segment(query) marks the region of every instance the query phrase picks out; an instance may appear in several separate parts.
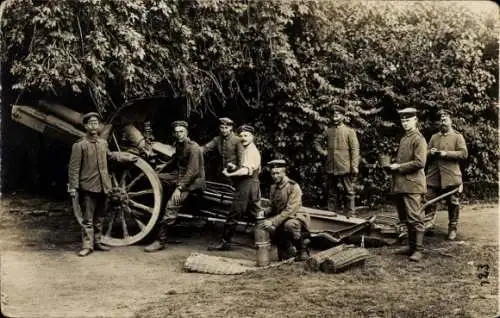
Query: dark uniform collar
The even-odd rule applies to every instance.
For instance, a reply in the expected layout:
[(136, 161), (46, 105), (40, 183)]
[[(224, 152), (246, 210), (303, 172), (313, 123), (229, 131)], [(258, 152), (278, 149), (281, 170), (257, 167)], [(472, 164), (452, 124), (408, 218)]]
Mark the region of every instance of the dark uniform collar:
[(176, 141), (175, 144), (177, 146), (183, 146), (190, 142), (191, 141), (189, 137), (187, 137), (184, 142), (180, 142)]
[(86, 134), (85, 139), (90, 142), (95, 143), (98, 141), (99, 136), (93, 136), (89, 134)]

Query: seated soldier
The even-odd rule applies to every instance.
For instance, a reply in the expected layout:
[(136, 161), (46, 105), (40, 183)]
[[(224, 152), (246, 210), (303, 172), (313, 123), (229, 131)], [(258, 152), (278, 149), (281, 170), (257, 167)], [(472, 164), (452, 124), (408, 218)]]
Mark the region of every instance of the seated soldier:
[(295, 256), (297, 261), (302, 261), (306, 259), (308, 255), (307, 245), (309, 232), (310, 218), (307, 212), (299, 212), (302, 205), (302, 192), (299, 185), (294, 181), (288, 178), (286, 174), (286, 162), (283, 160), (273, 160), (267, 164), (271, 169), (271, 174), (274, 184), (271, 186), (270, 197), (271, 206), (267, 208), (264, 212), (267, 218), (262, 225), (265, 230), (269, 231), (273, 242), (278, 246), (278, 258), (282, 260)]
[(172, 124), (176, 140), (175, 145), (176, 151), (171, 161), (163, 169), (169, 172), (159, 174), (160, 179), (169, 187), (175, 188), (166, 205), (165, 213), (158, 232), (156, 240), (151, 244), (145, 248), (145, 252), (155, 252), (164, 249), (167, 237), (167, 227), (174, 224), (178, 213), (183, 203), (191, 192), (205, 187), (205, 179), (203, 153), (198, 144), (188, 138), (188, 123), (184, 121), (177, 121)]

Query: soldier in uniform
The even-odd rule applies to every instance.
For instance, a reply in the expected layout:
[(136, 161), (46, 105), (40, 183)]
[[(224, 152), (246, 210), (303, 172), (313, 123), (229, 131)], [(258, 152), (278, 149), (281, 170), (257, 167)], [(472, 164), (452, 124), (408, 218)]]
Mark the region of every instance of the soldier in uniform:
[(267, 164), (271, 169), (271, 176), (274, 182), (270, 191), (270, 197), (271, 207), (264, 209), (264, 214), (267, 218), (262, 224), (263, 228), (269, 232), (274, 242), (277, 244), (279, 261), (291, 257), (296, 257), (296, 260), (301, 261), (306, 260), (308, 255), (307, 248), (310, 219), (308, 212), (301, 212), (302, 202), (302, 192), (299, 185), (288, 177), (286, 171), (286, 164), (285, 160), (273, 160)]
[(260, 202), (261, 197), (259, 176), (261, 168), (261, 158), (260, 153), (254, 143), (254, 127), (247, 125), (242, 125), (239, 129), (240, 136), (243, 149), (241, 164), (235, 171), (229, 172), (227, 168), (223, 170), (223, 174), (227, 177), (235, 178), (237, 182), (236, 192), (232, 204), (230, 212), (227, 217), (224, 227), (222, 239), (216, 244), (207, 248), (210, 250), (229, 250), (231, 247), (231, 240), (237, 227), (237, 219), (242, 217), (243, 215), (247, 215), (255, 217), (261, 209)]
[(83, 207), (82, 241), (83, 245), (78, 255), (84, 258), (95, 250), (106, 251), (110, 251), (109, 247), (101, 242), (102, 238), (102, 221), (106, 208), (106, 196), (111, 190), (111, 181), (108, 172), (107, 160), (110, 159), (120, 161), (132, 161), (136, 160), (136, 156), (130, 156), (131, 160), (126, 160), (119, 158), (117, 154), (109, 151), (107, 141), (99, 137), (100, 117), (98, 113), (91, 112), (82, 116), (82, 121), (85, 126), (87, 134), (82, 138), (73, 144), (70, 160), (68, 167), (68, 192), (73, 197), (77, 196), (77, 190)]
[[(428, 156), (429, 164), (427, 170), (427, 183), (428, 191), (426, 196), (426, 200), (430, 200), (442, 194), (462, 185), (462, 176), (460, 168), (459, 161), (467, 158), (468, 152), (464, 138), (461, 134), (453, 129), (450, 113), (446, 111), (439, 112), (440, 120), (440, 131), (431, 137), (428, 147)], [(448, 231), (448, 239), (453, 240), (456, 238), (460, 207), (458, 194), (456, 193), (447, 198), (448, 216), (449, 220)], [(435, 209), (435, 205), (426, 212), (431, 212)]]
[(392, 171), (393, 176), (392, 185), (392, 192), (395, 196), (396, 206), (400, 222), (405, 223), (408, 228), (408, 242), (409, 246), (396, 253), (410, 255), (410, 260), (418, 262), (422, 259), (423, 242), (425, 231), (424, 220), (424, 212), (420, 211), (422, 203), (423, 196), (426, 192), (426, 183), (424, 170), (427, 156), (427, 145), (425, 139), (417, 128), (416, 108), (406, 108), (398, 111), (405, 134), (402, 138), (399, 145), (396, 162), (389, 165), (388, 169)]
[(199, 145), (188, 137), (188, 123), (184, 121), (175, 121), (172, 125), (176, 139), (175, 146), (176, 151), (171, 161), (165, 166), (163, 170), (168, 172), (159, 174), (160, 179), (173, 191), (166, 205), (165, 213), (158, 232), (156, 240), (145, 248), (145, 252), (156, 252), (165, 248), (168, 227), (174, 224), (176, 220), (178, 212), (190, 192), (197, 190), (204, 189), (205, 185), (205, 177), (203, 153)]
[[(221, 171), (226, 168), (230, 171), (234, 171), (239, 165), (242, 158), (243, 146), (240, 139), (233, 131), (233, 121), (226, 117), (222, 118), (219, 118), (219, 136), (214, 137), (213, 139), (202, 147), (204, 154), (217, 150), (217, 151), (221, 158), (222, 166)], [(220, 178), (223, 181), (233, 184), (232, 180), (222, 175)]]
[[(327, 196), (328, 211), (345, 211), (346, 216), (351, 216), (355, 215), (355, 189), (354, 191), (355, 180), (359, 172), (360, 150), (359, 144), (356, 133), (353, 129), (344, 124), (344, 120), (345, 110), (339, 106), (334, 106), (333, 119), (333, 126), (326, 129), (326, 134), (318, 136), (315, 140), (313, 144), (315, 148), (321, 155), (326, 156)], [(326, 136), (327, 150), (323, 149), (322, 143)]]

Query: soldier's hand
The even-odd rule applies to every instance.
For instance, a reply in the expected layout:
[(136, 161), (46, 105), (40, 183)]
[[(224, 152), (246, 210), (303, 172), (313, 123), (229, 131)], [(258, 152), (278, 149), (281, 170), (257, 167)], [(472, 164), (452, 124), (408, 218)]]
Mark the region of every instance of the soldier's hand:
[(437, 148), (431, 148), (430, 151), (431, 156), (432, 155), (436, 155), (438, 151)]
[(351, 172), (353, 176), (357, 176), (359, 173), (359, 172), (358, 168), (352, 168), (352, 172)]
[(400, 166), (401, 165), (397, 163), (393, 163), (388, 166), (389, 169), (395, 171), (393, 170), (397, 170)]
[(230, 175), (227, 169), (228, 168), (224, 168), (222, 172), (224, 176), (229, 177)]
[(263, 229), (264, 229), (270, 232), (274, 232), (276, 228), (274, 226), (271, 220), (269, 219), (267, 219), (263, 221), (262, 225)]
[(181, 191), (177, 188), (176, 188), (171, 197), (171, 199), (176, 206), (180, 205), (181, 197)]
[(447, 152), (445, 151), (439, 151), (438, 153), (440, 157), (445, 157), (447, 154)]
[(323, 156), (327, 156), (328, 155), (328, 151), (324, 150), (321, 152), (322, 157)]
[(75, 197), (76, 195), (76, 189), (69, 189), (68, 192), (71, 197)]

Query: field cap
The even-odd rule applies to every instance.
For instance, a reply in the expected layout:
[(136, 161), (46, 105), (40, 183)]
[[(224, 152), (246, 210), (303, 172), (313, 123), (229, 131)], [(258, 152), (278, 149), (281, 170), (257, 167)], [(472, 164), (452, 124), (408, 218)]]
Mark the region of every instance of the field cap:
[(285, 160), (281, 159), (276, 159), (267, 163), (267, 166), (271, 168), (284, 168), (288, 166), (287, 162)]
[(100, 121), (101, 119), (100, 115), (98, 113), (94, 112), (90, 112), (85, 114), (82, 116), (82, 123), (85, 124), (87, 123), (90, 118), (95, 117)]
[(417, 113), (417, 109), (412, 107), (407, 107), (409, 108), (405, 108), (397, 111), (401, 119), (405, 119), (409, 118), (416, 117)]
[(252, 126), (244, 124), (245, 125), (240, 126), (238, 130), (240, 133), (245, 131), (254, 134), (255, 130)]
[(183, 127), (187, 129), (188, 127), (188, 123), (186, 121), (178, 120), (180, 121), (175, 121), (171, 124), (172, 128), (179, 127), (177, 126)]
[(230, 118), (226, 117), (221, 117), (223, 118), (219, 118), (219, 122), (221, 125), (225, 125), (232, 126), (234, 123)]

